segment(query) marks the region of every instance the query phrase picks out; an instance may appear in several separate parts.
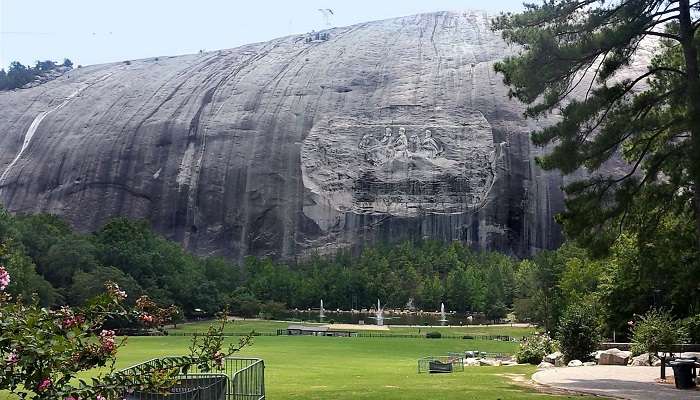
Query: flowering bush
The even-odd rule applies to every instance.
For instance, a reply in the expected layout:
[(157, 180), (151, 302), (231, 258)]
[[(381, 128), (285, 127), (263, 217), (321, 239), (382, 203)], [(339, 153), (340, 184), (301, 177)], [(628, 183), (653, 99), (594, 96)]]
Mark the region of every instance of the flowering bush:
[[(161, 308), (147, 298), (140, 298), (135, 309), (129, 310), (122, 305), (126, 295), (115, 283), (107, 283), (105, 293), (89, 301), (81, 308), (62, 307), (55, 310), (40, 307), (35, 297), (28, 303), (13, 299), (5, 291), (10, 282), (10, 276), (4, 268), (0, 267), (0, 386), (21, 398), (78, 400), (83, 399), (109, 400), (120, 398), (126, 391), (136, 388), (151, 388), (158, 391), (177, 382), (171, 377), (195, 364), (205, 370), (209, 366), (220, 364), (224, 358), (249, 343), (249, 337), (241, 341), (238, 345), (223, 349), (222, 327), (214, 327), (204, 336), (193, 341), (191, 355), (176, 358), (176, 362), (161, 366), (156, 364), (138, 378), (123, 375), (114, 370), (115, 356), (118, 348), (124, 344), (127, 339), (118, 339), (114, 331), (102, 328), (106, 320), (117, 317), (137, 319), (150, 326), (163, 326), (174, 308)], [(81, 380), (79, 386), (73, 385), (78, 372), (106, 366), (108, 371), (92, 379), (90, 383)]]
[(5, 268), (4, 266), (0, 265), (0, 291), (4, 291), (6, 289), (10, 282), (10, 278), (9, 274)]
[(516, 358), (519, 363), (539, 364), (542, 361), (543, 357), (555, 351), (557, 347), (557, 343), (546, 334), (542, 333), (523, 338), (520, 344), (520, 348), (516, 353)]

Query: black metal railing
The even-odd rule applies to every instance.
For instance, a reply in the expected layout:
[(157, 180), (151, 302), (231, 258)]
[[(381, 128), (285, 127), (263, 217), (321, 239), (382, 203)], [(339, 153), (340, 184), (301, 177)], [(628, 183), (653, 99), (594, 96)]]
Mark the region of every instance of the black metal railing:
[[(503, 335), (465, 335), (443, 334), (438, 339), (452, 339), (475, 340), (493, 341), (520, 342), (523, 337), (518, 337)], [(384, 333), (374, 332), (353, 332), (348, 336), (359, 338), (410, 338), (414, 339), (419, 338), (426, 338), (425, 334)], [(288, 336), (287, 329), (279, 329), (275, 332), (223, 332), (221, 335), (225, 337), (240, 337), (249, 335), (254, 336)], [(207, 334), (200, 332), (177, 332), (169, 331), (168, 336), (181, 336), (185, 337), (198, 336), (203, 336)], [(333, 336), (331, 335), (320, 335), (323, 336)]]
[(265, 400), (264, 361), (256, 358), (226, 358), (220, 366), (214, 366), (208, 371), (200, 371), (196, 365), (192, 365), (184, 372), (176, 366), (179, 357), (165, 357), (146, 361), (119, 371), (120, 374), (133, 377), (133, 382), (139, 382), (144, 374), (173, 374), (175, 384), (168, 389), (167, 393), (155, 393), (151, 391), (131, 388), (124, 396), (127, 400), (234, 400)]
[[(674, 353), (693, 352), (700, 352), (700, 344), (694, 343), (680, 343), (672, 345), (669, 351)], [(631, 349), (631, 343), (627, 342), (604, 342), (599, 345), (600, 350), (606, 350), (614, 348), (627, 351)]]
[(462, 355), (454, 353), (442, 356), (431, 356), (420, 358), (418, 361), (418, 373), (448, 373), (460, 371), (464, 371), (464, 359)]

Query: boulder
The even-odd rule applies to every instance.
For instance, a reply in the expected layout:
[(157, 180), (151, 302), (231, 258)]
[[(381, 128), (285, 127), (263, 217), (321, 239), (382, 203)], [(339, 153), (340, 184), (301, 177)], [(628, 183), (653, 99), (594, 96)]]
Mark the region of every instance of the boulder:
[(557, 351), (544, 357), (542, 361), (547, 362), (559, 367), (565, 365), (564, 362), (563, 354), (561, 352)]
[(579, 367), (585, 365), (579, 360), (572, 360), (566, 365), (569, 367)]
[(596, 364), (596, 362), (592, 361), (588, 361), (590, 362), (585, 362), (584, 361), (583, 366), (595, 366)]
[(479, 362), (481, 366), (501, 366), (502, 364), (503, 363), (499, 360), (491, 359), (479, 359)]
[(537, 367), (537, 369), (546, 369), (555, 367), (555, 365), (551, 363), (543, 361)]
[(464, 364), (466, 366), (480, 366), (479, 360), (477, 358), (469, 357), (465, 359)]
[(651, 363), (649, 354), (646, 353), (641, 355), (631, 358), (630, 363), (631, 366), (649, 366), (653, 365), (656, 360), (660, 361), (657, 356), (652, 355), (651, 358)]
[(599, 365), (621, 365), (626, 366), (631, 356), (631, 352), (627, 351), (623, 351), (616, 348), (606, 350), (601, 353), (598, 362)]

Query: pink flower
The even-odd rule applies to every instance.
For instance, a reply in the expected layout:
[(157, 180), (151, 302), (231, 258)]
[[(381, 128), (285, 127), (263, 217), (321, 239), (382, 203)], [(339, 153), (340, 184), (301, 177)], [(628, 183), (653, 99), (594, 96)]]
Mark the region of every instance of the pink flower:
[(212, 357), (215, 364), (219, 367), (221, 367), (223, 364), (223, 355), (220, 351), (216, 351), (213, 355), (213, 357)]
[(125, 291), (121, 290), (117, 284), (113, 282), (108, 282), (106, 286), (108, 294), (114, 299), (118, 301), (121, 301), (127, 298), (127, 295)]
[(64, 400), (79, 400), (79, 398), (77, 397), (75, 397), (71, 395), (72, 396), (65, 397)]
[(7, 356), (5, 361), (6, 361), (7, 364), (12, 365), (16, 364), (19, 360), (19, 357), (17, 353), (13, 351)]
[(115, 332), (112, 330), (102, 330), (99, 336), (100, 337), (101, 348), (104, 353), (112, 354), (116, 349), (115, 338)]
[(11, 281), (9, 273), (7, 271), (4, 266), (0, 265), (0, 291), (4, 291), (7, 287)]
[(47, 377), (48, 378), (44, 378), (40, 384), (38, 385), (37, 390), (38, 392), (42, 392), (49, 388), (52, 384), (52, 383), (51, 379)]
[(96, 400), (106, 400), (106, 398), (105, 397), (101, 395), (97, 395), (96, 398)]
[(61, 324), (64, 330), (65, 329), (69, 329), (80, 324), (84, 322), (84, 317), (79, 315), (75, 316), (71, 315), (67, 315), (63, 320)]
[(152, 323), (154, 319), (153, 316), (150, 315), (146, 313), (142, 313), (139, 317), (142, 322), (147, 323)]

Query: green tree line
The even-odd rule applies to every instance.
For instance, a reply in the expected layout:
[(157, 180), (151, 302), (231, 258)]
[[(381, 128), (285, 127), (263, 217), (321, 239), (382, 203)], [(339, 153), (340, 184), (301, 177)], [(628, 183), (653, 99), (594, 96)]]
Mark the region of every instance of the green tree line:
[[(11, 63), (7, 71), (4, 69), (0, 69), (0, 90), (10, 90), (19, 88), (32, 81), (37, 77), (57, 68), (60, 65), (55, 62), (50, 60), (46, 60), (44, 61), (37, 61), (34, 67), (30, 66), (26, 66), (17, 61)], [(66, 58), (60, 66), (72, 68), (73, 64), (72, 61)]]
[(0, 242), (5, 254), (0, 261), (15, 278), (9, 289), (13, 294), (27, 296), (37, 292), (44, 305), (79, 305), (102, 290), (105, 281), (114, 281), (127, 291), (131, 300), (145, 293), (160, 303), (178, 305), (188, 317), (196, 315), (199, 308), (209, 315), (227, 307), (238, 315), (251, 316), (287, 309), (317, 307), (321, 298), (327, 308), (355, 309), (372, 307), (378, 298), (389, 307), (402, 308), (412, 299), (413, 306), (425, 310), (437, 310), (442, 302), (450, 311), (483, 313), (494, 320), (513, 312), (517, 319), (541, 324), (548, 331), (556, 331), (558, 322), (569, 306), (585, 304), (595, 312), (609, 337), (614, 330), (620, 338), (629, 332), (627, 322), (652, 307), (665, 307), (680, 319), (700, 312), (700, 269), (688, 260), (695, 258), (693, 220), (669, 218), (663, 221), (653, 239), (630, 233), (623, 234), (605, 258), (593, 258), (589, 250), (570, 242), (556, 250), (543, 251), (528, 259), (520, 260), (497, 252), (477, 251), (460, 242), (419, 241), (369, 246), (357, 254), (346, 252), (323, 256), (316, 255), (292, 264), (248, 256), (240, 266), (222, 257), (200, 257), (187, 253), (179, 245), (154, 233), (146, 222), (117, 218), (111, 219), (98, 231), (88, 234), (75, 233), (61, 218), (45, 214), (13, 216), (4, 211), (0, 215)]
[(267, 307), (303, 308), (317, 307), (322, 297), (328, 307), (345, 309), (370, 307), (379, 299), (390, 307), (402, 308), (411, 298), (417, 308), (436, 310), (443, 301), (450, 310), (482, 312), (494, 319), (504, 317), (513, 304), (514, 280), (518, 263), (516, 259), (494, 252), (475, 252), (462, 243), (444, 243), (429, 241), (367, 247), (358, 256), (345, 251), (331, 256), (315, 256), (292, 264), (249, 257), (240, 265), (219, 257), (198, 257), (187, 253), (177, 244), (155, 234), (145, 222), (118, 218), (110, 220), (99, 230), (91, 234), (76, 233), (61, 218), (45, 214), (12, 216), (4, 210), (0, 216), (0, 234), (6, 255), (2, 261), (16, 278), (10, 290), (27, 297), (36, 292), (45, 305), (78, 305), (101, 291), (105, 280), (115, 281), (133, 297), (145, 293), (163, 304), (175, 303), (191, 316), (196, 308), (212, 313), (228, 306), (235, 312), (253, 316)]

